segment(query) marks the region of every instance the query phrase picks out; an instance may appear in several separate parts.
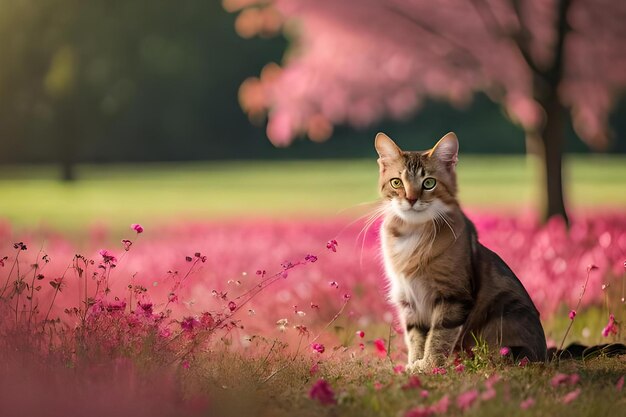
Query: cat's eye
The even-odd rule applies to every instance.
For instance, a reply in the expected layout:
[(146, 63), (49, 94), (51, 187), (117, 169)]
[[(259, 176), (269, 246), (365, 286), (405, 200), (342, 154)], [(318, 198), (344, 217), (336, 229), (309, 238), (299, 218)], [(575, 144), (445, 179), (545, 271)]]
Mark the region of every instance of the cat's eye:
[(423, 184), (422, 185), (425, 190), (430, 190), (434, 188), (436, 184), (436, 180), (433, 178), (426, 178), (423, 182)]
[(390, 185), (395, 189), (401, 188), (403, 185), (402, 180), (398, 178), (394, 178), (390, 180)]

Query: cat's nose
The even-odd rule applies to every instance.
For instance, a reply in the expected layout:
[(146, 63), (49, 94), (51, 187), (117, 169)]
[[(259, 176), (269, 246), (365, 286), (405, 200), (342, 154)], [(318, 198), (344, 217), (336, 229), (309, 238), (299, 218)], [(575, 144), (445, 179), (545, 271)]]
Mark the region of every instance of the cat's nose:
[(408, 201), (411, 207), (416, 203), (417, 199), (409, 198), (405, 199)]

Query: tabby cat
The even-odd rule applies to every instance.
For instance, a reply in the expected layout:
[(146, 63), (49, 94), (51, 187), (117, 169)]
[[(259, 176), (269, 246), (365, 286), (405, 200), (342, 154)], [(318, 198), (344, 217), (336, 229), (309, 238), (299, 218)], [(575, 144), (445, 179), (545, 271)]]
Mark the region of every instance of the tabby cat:
[(385, 267), (389, 282), (390, 299), (396, 307), (405, 331), (405, 341), (408, 348), (408, 371), (423, 372), (442, 364), (454, 350), (471, 348), (479, 340), (484, 340), (491, 348), (507, 346), (516, 358), (526, 357), (532, 361), (545, 361), (547, 353), (545, 335), (539, 319), (539, 314), (527, 292), (516, 276), (499, 256), (479, 243), (474, 225), (464, 214), (457, 199), (457, 185), (455, 169), (458, 158), (458, 141), (455, 133), (447, 133), (432, 149), (425, 151), (402, 151), (386, 134), (380, 133), (375, 138), (375, 147), (379, 155), (379, 184), (384, 214), (380, 235)]

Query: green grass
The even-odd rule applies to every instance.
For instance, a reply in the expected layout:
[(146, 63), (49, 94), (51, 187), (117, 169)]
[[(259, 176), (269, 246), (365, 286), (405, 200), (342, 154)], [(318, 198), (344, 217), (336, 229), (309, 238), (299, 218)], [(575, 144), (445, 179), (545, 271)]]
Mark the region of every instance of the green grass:
[[(34, 227), (45, 225), (67, 229), (78, 229), (88, 224), (126, 224), (132, 222), (174, 222), (185, 219), (235, 218), (240, 216), (255, 217), (291, 217), (347, 215), (363, 212), (357, 205), (377, 199), (377, 165), (373, 160), (249, 162), (80, 166), (78, 170), (79, 181), (69, 184), (58, 182), (55, 167), (6, 167), (0, 170), (0, 217), (19, 227)], [(461, 203), (466, 207), (490, 210), (518, 210), (522, 208), (537, 207), (540, 195), (533, 162), (521, 156), (468, 156), (461, 159), (458, 170)], [(567, 158), (565, 175), (569, 180), (566, 186), (566, 198), (573, 209), (590, 209), (598, 207), (618, 208), (626, 206), (626, 158), (613, 156), (578, 156)]]

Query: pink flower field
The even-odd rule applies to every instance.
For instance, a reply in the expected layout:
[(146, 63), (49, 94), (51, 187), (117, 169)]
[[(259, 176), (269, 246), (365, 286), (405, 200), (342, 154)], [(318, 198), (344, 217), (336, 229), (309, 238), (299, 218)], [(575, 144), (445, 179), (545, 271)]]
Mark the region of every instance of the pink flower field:
[[(52, 232), (15, 234), (8, 223), (1, 226), (0, 269), (0, 325), (5, 347), (22, 352), (6, 364), (0, 382), (14, 387), (0, 391), (0, 401), (29, 389), (45, 392), (46, 383), (60, 383), (72, 377), (67, 371), (43, 374), (50, 380), (32, 388), (32, 382), (12, 383), (37, 369), (32, 363), (53, 357), (68, 365), (93, 370), (105, 361), (114, 360), (114, 366), (106, 371), (122, 375), (125, 385), (134, 378), (131, 369), (143, 366), (135, 360), (147, 351), (174, 367), (175, 372), (200, 370), (203, 366), (198, 358), (222, 344), (229, 351), (253, 357), (270, 356), (278, 342), (284, 355), (293, 355), (311, 366), (311, 376), (328, 357), (372, 359), (390, 357), (397, 365), (405, 361), (401, 332), (385, 297), (385, 282), (378, 250), (378, 223), (365, 230), (362, 223), (338, 219), (319, 221), (285, 221), (267, 220), (159, 226), (133, 224), (124, 235), (112, 236), (99, 227), (76, 239)], [(573, 320), (584, 281), (590, 276), (580, 306), (608, 307), (614, 315), (612, 327), (603, 339), (617, 340), (623, 307), (619, 305), (623, 283), (626, 254), (626, 216), (618, 213), (575, 218), (569, 231), (556, 221), (541, 228), (533, 218), (472, 214), (483, 243), (500, 254), (522, 281), (540, 310), (544, 323), (559, 314)], [(133, 388), (149, 405), (153, 395), (162, 398), (180, 397), (164, 380), (164, 388), (138, 385)], [(323, 405), (338, 402), (326, 382), (310, 389)], [(113, 389), (99, 376), (89, 382), (103, 390), (103, 398), (120, 396), (124, 389)], [(458, 398), (461, 411), (470, 408), (478, 396), (477, 390)], [(185, 407), (197, 405), (204, 411), (210, 404), (183, 394)], [(60, 398), (81, 395), (79, 388), (71, 385)], [(123, 414), (130, 409), (131, 398), (116, 403)], [(456, 364), (451, 373), (465, 372), (464, 364)], [(24, 360), (28, 363), (23, 373), (17, 364)], [(159, 409), (165, 415), (176, 415), (175, 411)], [(155, 410), (145, 407), (145, 416)], [(47, 401), (61, 401), (53, 395)], [(119, 409), (106, 406), (109, 413)]]

